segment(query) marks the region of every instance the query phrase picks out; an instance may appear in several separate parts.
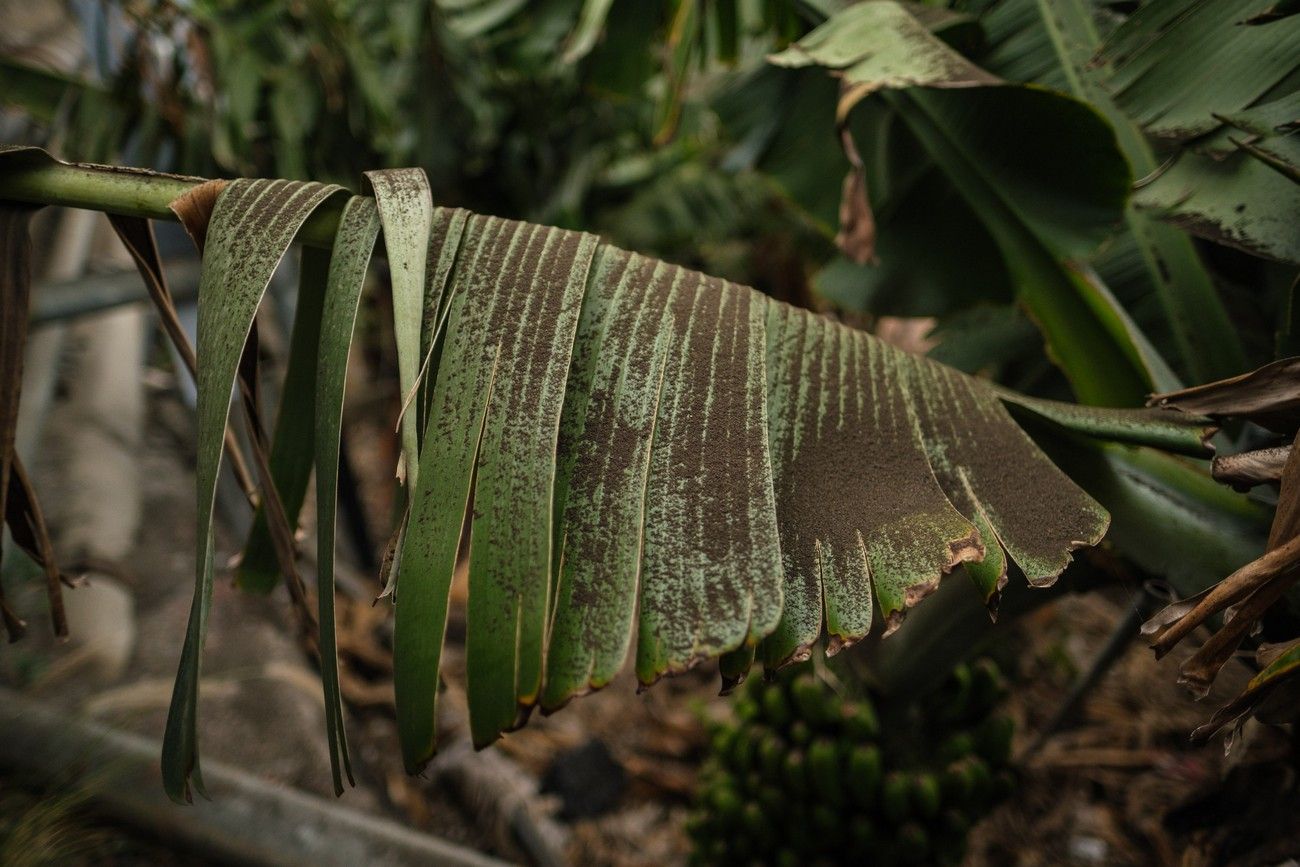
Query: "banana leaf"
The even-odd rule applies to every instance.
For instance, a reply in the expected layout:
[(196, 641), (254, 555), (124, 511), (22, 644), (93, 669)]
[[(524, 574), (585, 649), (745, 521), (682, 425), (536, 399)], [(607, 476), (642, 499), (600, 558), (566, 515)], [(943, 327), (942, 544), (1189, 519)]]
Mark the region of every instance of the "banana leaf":
[[(775, 65), (791, 68), (821, 67), (842, 81), (837, 116), (844, 123), (870, 95), (881, 92), (931, 159), (983, 223), (1005, 263), (1019, 300), (1044, 333), (1050, 355), (1065, 373), (1080, 400), (1094, 404), (1135, 404), (1156, 384), (1176, 381), (1168, 367), (1086, 262), (1123, 217), (1131, 179), (1125, 159), (1104, 120), (1083, 101), (1047, 89), (1009, 84), (958, 54), (898, 3), (876, 0), (840, 11), (787, 50), (770, 58)], [(1021, 134), (1023, 128), (1037, 131), (1032, 140)], [(1070, 172), (1059, 171), (1063, 161), (1071, 166)], [(1002, 119), (1017, 117), (1014, 127)]]
[[(1155, 174), (1160, 162), (1139, 125), (1119, 106), (1107, 86), (1113, 68), (1093, 61), (1102, 41), (1093, 19), (1094, 9), (1086, 0), (999, 0), (980, 17), (991, 47), (980, 59), (986, 67), (1012, 80), (1041, 83), (1086, 101), (1104, 115), (1136, 177)], [(1141, 326), (1170, 332), (1170, 362), (1193, 381), (1206, 381), (1242, 372), (1248, 366), (1243, 349), (1210, 277), (1188, 237), (1176, 227), (1165, 224), (1130, 202), (1125, 213), (1123, 230), (1108, 246), (1133, 246), (1140, 265), (1131, 281), (1137, 285), (1132, 289), (1111, 284), (1130, 310), (1136, 310), (1134, 295), (1154, 295), (1160, 316), (1142, 319)]]
[[(1070, 561), (1071, 550), (1100, 541), (1110, 517), (1041, 451), (1011, 415), (1010, 406), (1079, 436), (1203, 454), (1207, 420), (1185, 413), (1093, 409), (1020, 397), (928, 359), (913, 357), (866, 333), (719, 279), (618, 249), (589, 235), (435, 207), (427, 225), (421, 212), (393, 211), (383, 227), (391, 239), (420, 225), (429, 239), (424, 297), (445, 292), (442, 350), (425, 370), (430, 394), (398, 569), (395, 656), (399, 734), (407, 769), (419, 771), (435, 750), (434, 721), (451, 581), (463, 533), (468, 535), (467, 688), (473, 738), (481, 746), (523, 722), (537, 705), (549, 711), (608, 682), (632, 653), (641, 685), (722, 656), (729, 679), (742, 678), (751, 657), (773, 668), (807, 655), (819, 640), (835, 653), (880, 627), (891, 632), (958, 564), (967, 564), (981, 601), (993, 605), (1012, 563), (1035, 585), (1050, 585)], [(200, 782), (196, 723), (201, 654), (213, 579), (212, 499), (236, 368), (266, 282), (293, 239), (331, 249), (326, 287), (303, 285), (324, 293), (314, 438), (305, 444), (317, 468), (335, 467), (341, 373), (366, 261), (375, 245), (377, 202), (354, 197), (339, 220), (344, 194), (336, 187), (304, 182), (238, 180), (222, 186), (212, 209), (188, 211), (189, 229), (206, 237), (200, 293), (198, 533), (194, 602), (165, 739), (163, 766), (169, 795), (183, 801)], [(77, 182), (101, 183), (113, 210), (166, 220), (170, 198), (198, 182), (57, 162), (36, 151), (0, 151), (0, 199), (57, 203), (93, 199)], [(335, 662), (323, 666), (337, 788), (347, 767)], [(321, 653), (332, 652), (332, 587), (324, 569), (319, 588)], [(322, 523), (331, 526), (330, 478), (321, 479)]]
[(1269, 15), (1274, 4), (1266, 0), (1193, 0), (1156, 0), (1141, 7), (1103, 45), (1100, 60), (1110, 66), (1103, 83), (1119, 107), (1151, 137), (1173, 147), (1158, 173), (1152, 174), (1133, 199), (1136, 207), (1204, 238), (1283, 262), (1300, 263), (1300, 245), (1293, 221), (1300, 205), (1300, 181), (1297, 177), (1300, 149), (1294, 137), (1300, 70), (1300, 18), (1286, 16), (1262, 26), (1249, 26), (1246, 21)]

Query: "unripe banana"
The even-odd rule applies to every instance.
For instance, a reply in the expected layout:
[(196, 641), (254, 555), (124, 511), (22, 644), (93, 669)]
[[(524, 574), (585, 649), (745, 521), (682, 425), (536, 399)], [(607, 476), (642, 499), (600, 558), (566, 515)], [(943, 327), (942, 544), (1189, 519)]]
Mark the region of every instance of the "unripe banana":
[(1008, 767), (1013, 728), (1009, 718), (987, 715), (1004, 688), (996, 664), (984, 660), (955, 668), (942, 689), (914, 703), (889, 709), (899, 728), (882, 730), (870, 698), (846, 700), (807, 670), (780, 675), (775, 682), (751, 678), (736, 699), (738, 722), (709, 728), (711, 752), (700, 767), (700, 809), (690, 817), (686, 828), (695, 845), (690, 863), (782, 865), (832, 863), (958, 865), (970, 825), (1013, 789), (1016, 780)]
[(1003, 716), (991, 716), (984, 720), (979, 726), (972, 740), (976, 751), (981, 758), (994, 765), (1005, 765), (1010, 759), (1014, 729), (1014, 723), (1010, 718)]
[(843, 727), (845, 735), (854, 742), (862, 742), (875, 739), (879, 734), (880, 730), (879, 721), (869, 699), (865, 698), (845, 707), (843, 719)]
[(789, 799), (785, 791), (779, 787), (780, 771), (778, 767), (778, 773), (770, 777), (771, 782), (764, 784), (759, 790), (756, 796), (758, 802), (767, 816), (769, 821), (774, 822), (782, 818), (787, 811)]
[(762, 695), (762, 708), (765, 719), (774, 727), (782, 729), (789, 725), (792, 717), (790, 706), (784, 691), (778, 688), (767, 688)]
[(729, 727), (719, 726), (713, 733), (710, 740), (711, 754), (711, 758), (728, 754), (731, 740), (736, 736), (738, 729), (734, 727)]
[(885, 816), (892, 822), (898, 823), (904, 821), (910, 812), (911, 800), (911, 786), (908, 776), (898, 771), (891, 771), (884, 778), (881, 789), (881, 806)]
[(875, 824), (869, 815), (859, 814), (852, 819), (849, 828), (849, 836), (854, 846), (860, 850), (868, 850), (876, 846), (878, 838)]
[(865, 808), (873, 807), (877, 800), (882, 773), (882, 762), (879, 748), (873, 745), (859, 745), (852, 748), (848, 762), (848, 786), (858, 804)]
[(939, 762), (946, 764), (959, 760), (974, 752), (976, 745), (974, 736), (969, 731), (957, 731), (945, 739), (936, 752), (936, 757)]
[(962, 763), (969, 782), (970, 794), (968, 804), (977, 805), (993, 797), (993, 778), (987, 764), (977, 756), (970, 756)]
[(973, 790), (973, 780), (966, 770), (962, 761), (957, 761), (947, 766), (940, 774), (939, 781), (943, 802), (952, 807), (962, 808), (971, 803)]
[(721, 838), (710, 841), (705, 850), (704, 864), (721, 865), (727, 863), (729, 854), (727, 844), (724, 839)]
[(787, 848), (783, 848), (776, 853), (773, 863), (776, 867), (800, 867), (805, 861), (794, 851)]
[(936, 695), (939, 718), (949, 721), (961, 720), (967, 714), (972, 688), (972, 674), (968, 665), (960, 664), (955, 667), (946, 680), (944, 686)]
[(748, 726), (736, 729), (736, 734), (729, 745), (730, 749), (726, 757), (726, 764), (734, 771), (739, 774), (744, 774), (754, 766), (755, 762), (756, 743), (754, 737), (754, 730)]
[(794, 749), (787, 753), (784, 764), (784, 780), (793, 795), (802, 796), (808, 789), (804, 755), (802, 750)]
[(770, 830), (770, 826), (760, 806), (752, 801), (744, 806), (741, 817), (741, 824), (745, 832), (756, 837), (766, 836)]
[(899, 827), (896, 842), (896, 850), (901, 862), (907, 864), (916, 864), (925, 863), (930, 851), (929, 836), (923, 826), (915, 822), (909, 822)]
[(815, 787), (816, 794), (830, 801), (837, 802), (842, 799), (843, 789), (838, 753), (834, 742), (824, 736), (813, 740), (808, 752), (808, 764), (811, 780)]
[(830, 692), (812, 677), (806, 676), (795, 679), (791, 685), (791, 696), (799, 718), (814, 728), (825, 726), (833, 722), (834, 715), (830, 706)]
[(775, 780), (779, 778), (785, 754), (785, 748), (780, 737), (773, 732), (767, 732), (759, 742), (757, 751), (758, 765), (764, 776), (770, 780)]
[(812, 735), (812, 731), (809, 725), (803, 719), (797, 719), (791, 725), (789, 729), (789, 736), (792, 743), (802, 746), (807, 744), (811, 741)]
[(987, 713), (1002, 696), (1004, 689), (1002, 677), (999, 668), (991, 659), (981, 658), (971, 665), (971, 696), (967, 712), (970, 717), (981, 716)]
[(820, 847), (832, 849), (840, 844), (843, 830), (840, 815), (838, 811), (825, 804), (814, 805), (811, 815), (812, 828), (820, 843)]
[(917, 813), (924, 818), (932, 818), (938, 814), (942, 801), (939, 784), (934, 775), (922, 772), (914, 775), (912, 779), (912, 799)]
[(715, 816), (722, 822), (730, 826), (734, 824), (739, 818), (743, 808), (743, 802), (737, 793), (725, 783), (713, 790), (710, 801)]

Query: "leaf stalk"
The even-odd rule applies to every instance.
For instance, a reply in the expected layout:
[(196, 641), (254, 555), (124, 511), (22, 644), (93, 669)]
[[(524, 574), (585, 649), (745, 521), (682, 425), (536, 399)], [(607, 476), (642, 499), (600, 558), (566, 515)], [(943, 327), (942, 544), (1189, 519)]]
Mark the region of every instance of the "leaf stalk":
[[(25, 160), (11, 159), (0, 174), (0, 201), (13, 201), (33, 204), (89, 209), (113, 214), (176, 222), (178, 217), (170, 209), (171, 202), (207, 180), (202, 178), (93, 165), (73, 165), (50, 160)], [(341, 204), (327, 202), (304, 225), (296, 239), (310, 246), (327, 248), (332, 246), (340, 214)]]

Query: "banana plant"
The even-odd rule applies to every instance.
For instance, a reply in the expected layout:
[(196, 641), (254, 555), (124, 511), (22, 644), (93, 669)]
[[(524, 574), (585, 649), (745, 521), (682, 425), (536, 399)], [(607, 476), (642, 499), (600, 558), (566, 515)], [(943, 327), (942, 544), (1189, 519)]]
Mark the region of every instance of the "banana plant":
[[(820, 640), (832, 654), (863, 639), (879, 624), (887, 634), (950, 573), (963, 564), (982, 601), (994, 603), (1013, 566), (1035, 586), (1051, 585), (1078, 548), (1101, 540), (1109, 515), (1041, 451), (1008, 410), (1091, 441), (1141, 444), (1193, 455), (1205, 452), (1206, 420), (1186, 413), (1080, 407), (1015, 394), (747, 288), (616, 248), (593, 236), (436, 207), (422, 170), (373, 171), (365, 195), (312, 181), (215, 181), (60, 162), (36, 148), (0, 149), (0, 196), (4, 244), (5, 428), (11, 432), (18, 397), (14, 368), (26, 322), (27, 216), (40, 204), (86, 207), (110, 213), (166, 313), (165, 283), (146, 220), (180, 219), (203, 252), (197, 349), (198, 438), (195, 594), (164, 743), (166, 791), (180, 802), (201, 784), (196, 727), (202, 651), (214, 577), (212, 509), (234, 385), (255, 418), (255, 314), (273, 270), (297, 239), (305, 262), (293, 347), (294, 388), (286, 390), (275, 429), (253, 437), (263, 502), (280, 569), (290, 573), (303, 465), (314, 466), (320, 525), (316, 609), (335, 787), (350, 775), (334, 655), (333, 502), (343, 375), (368, 261), (378, 248), (389, 259), (401, 384), (409, 399), (402, 424), (402, 482), (409, 505), (394, 556), (395, 658), (399, 736), (407, 769), (416, 773), (433, 754), (435, 710), (451, 580), (463, 534), (468, 534), (467, 687), (473, 740), (481, 747), (524, 722), (535, 707), (548, 712), (609, 683), (631, 654), (642, 686), (718, 657), (728, 679), (740, 681), (756, 659), (771, 670), (807, 657)], [(26, 496), (5, 502), (10, 527), (31, 521)], [(3, 467), (13, 465), (7, 433)]]
[[(1115, 96), (1116, 104), (1167, 152), (1165, 165), (1135, 195), (1136, 206), (1201, 236), (1276, 261), (1300, 265), (1300, 244), (1291, 225), (1300, 206), (1300, 144), (1294, 135), (1300, 104), (1298, 44), (1300, 40), (1300, 17), (1267, 17), (1273, 3), (1249, 0), (1222, 3), (1157, 1), (1142, 6), (1102, 45), (1099, 60), (1109, 66), (1105, 84)], [(1236, 75), (1219, 74), (1230, 63)]]
[[(1144, 297), (1154, 296), (1159, 316), (1142, 317), (1141, 327), (1168, 333), (1162, 341), (1174, 367), (1198, 382), (1240, 373), (1247, 367), (1246, 354), (1213, 283), (1190, 238), (1178, 228), (1160, 220), (1138, 207), (1138, 195), (1127, 204), (1122, 227), (1109, 242), (1115, 249), (1098, 264), (1099, 273), (1131, 307)], [(999, 0), (987, 4), (980, 17), (989, 48), (979, 58), (984, 66), (1015, 81), (1036, 83), (1059, 90), (1089, 104), (1104, 116), (1137, 180), (1152, 176), (1160, 166), (1160, 157), (1127, 103), (1122, 108), (1112, 91), (1115, 74), (1110, 65), (1093, 61), (1102, 45), (1094, 5), (1086, 0)], [(1130, 276), (1113, 265), (1130, 256), (1139, 264)], [(1178, 56), (1188, 55), (1187, 43), (1179, 42), (1174, 49)]]

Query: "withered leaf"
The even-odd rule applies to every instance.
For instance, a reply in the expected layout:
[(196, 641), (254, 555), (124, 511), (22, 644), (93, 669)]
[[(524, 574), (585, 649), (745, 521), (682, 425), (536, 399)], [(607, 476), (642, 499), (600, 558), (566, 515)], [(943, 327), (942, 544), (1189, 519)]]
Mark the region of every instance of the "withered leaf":
[(1215, 480), (1228, 485), (1239, 491), (1244, 491), (1261, 484), (1279, 484), (1294, 446), (1288, 445), (1259, 449), (1232, 455), (1216, 456), (1212, 462), (1212, 475)]
[(875, 263), (876, 226), (868, 194), (865, 168), (849, 129), (845, 125), (840, 131), (842, 146), (850, 164), (850, 169), (843, 182), (839, 210), (839, 229), (835, 239), (836, 246), (848, 257), (859, 265)]
[[(30, 293), (31, 246), (28, 230), (29, 219), (34, 210), (30, 206), (0, 201), (0, 516), (9, 516), (7, 501), (14, 458), (15, 436), (22, 383), (23, 360), (28, 324)], [(24, 633), (24, 624), (6, 602), (0, 585), (0, 614), (12, 642)]]
[(54, 634), (61, 637), (68, 636), (68, 627), (62, 594), (62, 585), (72, 586), (72, 581), (62, 574), (57, 564), (53, 545), (35, 492), (18, 456), (14, 454), (11, 464), (4, 518), (14, 541), (41, 569), (46, 581), (46, 591)]
[(1300, 357), (1276, 361), (1248, 373), (1235, 377), (1168, 393), (1153, 395), (1148, 404), (1215, 418), (1234, 418), (1250, 420), (1279, 433), (1294, 434), (1300, 426)]

